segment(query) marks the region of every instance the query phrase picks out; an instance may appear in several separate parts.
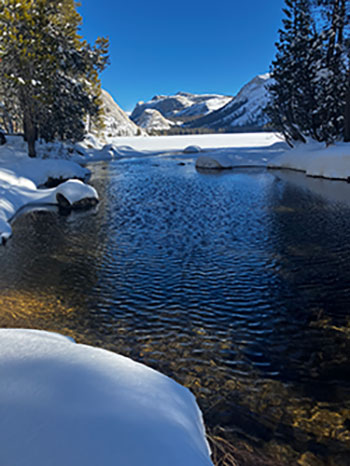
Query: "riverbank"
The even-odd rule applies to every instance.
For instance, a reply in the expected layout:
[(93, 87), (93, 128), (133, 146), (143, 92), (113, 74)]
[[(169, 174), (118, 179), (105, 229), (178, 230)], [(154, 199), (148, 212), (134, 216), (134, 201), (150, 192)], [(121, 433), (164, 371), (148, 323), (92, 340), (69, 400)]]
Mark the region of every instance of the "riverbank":
[(291, 149), (283, 142), (276, 142), (268, 146), (255, 147), (255, 150), (251, 148), (239, 147), (227, 150), (207, 151), (199, 156), (196, 161), (196, 167), (200, 169), (230, 169), (244, 166), (249, 167), (253, 166), (266, 167), (272, 169), (285, 169), (303, 172), (306, 176), (310, 177), (350, 181), (350, 144), (339, 142), (327, 147), (322, 143), (316, 142), (311, 140), (305, 144), (301, 142)]
[[(28, 205), (59, 204), (60, 197), (65, 199), (71, 204), (78, 203), (87, 199), (98, 201), (98, 195), (95, 189), (85, 183), (90, 175), (90, 171), (73, 161), (56, 158), (61, 156), (59, 152), (51, 153), (52, 158), (42, 158), (43, 154), (35, 159), (31, 159), (27, 156), (25, 143), (20, 136), (9, 137), (5, 145), (0, 146), (0, 244), (8, 239), (12, 233), (10, 222), (19, 210)], [(40, 190), (47, 183), (57, 187)]]
[(103, 142), (89, 134), (81, 144), (64, 144), (56, 142), (47, 144), (37, 144), (38, 159), (28, 159), (26, 145), (20, 136), (7, 137), (7, 143), (0, 148), (0, 242), (6, 241), (11, 235), (10, 221), (20, 209), (28, 205), (37, 204), (57, 204), (57, 195), (71, 196), (75, 200), (79, 201), (87, 197), (98, 199), (98, 195), (84, 184), (70, 183), (69, 188), (62, 185), (58, 188), (44, 190), (39, 188), (44, 186), (53, 187), (68, 179), (77, 179), (85, 182), (89, 177), (89, 170), (83, 167), (90, 162), (103, 161), (126, 158), (156, 156), (177, 158), (180, 162), (186, 159), (195, 164), (198, 169), (229, 169), (243, 167), (265, 167), (273, 169), (285, 169), (303, 171), (307, 176), (341, 180), (350, 180), (350, 144), (340, 143), (327, 147), (323, 144), (311, 141), (306, 144), (299, 144), (293, 149), (289, 148), (279, 135), (272, 133), (235, 133), (235, 134), (145, 137), (127, 137), (113, 138)]
[(350, 181), (350, 143), (345, 143), (339, 142), (330, 146), (325, 147), (324, 143), (320, 143), (311, 141), (306, 144), (301, 143), (297, 145), (293, 149), (289, 150), (269, 163), (267, 168), (290, 169), (304, 172), (308, 177), (314, 177)]
[[(63, 195), (69, 202), (79, 202), (83, 199), (98, 199), (98, 193), (84, 183), (88, 180), (90, 171), (82, 166), (91, 162), (106, 161), (128, 157), (169, 156), (191, 159), (193, 162), (205, 152), (207, 157), (234, 157), (236, 165), (266, 165), (270, 159), (280, 154), (284, 143), (275, 143), (281, 139), (273, 133), (253, 133), (249, 134), (239, 134), (150, 137), (116, 138), (102, 142), (89, 134), (82, 143), (75, 144), (49, 143), (37, 143), (38, 158), (30, 159), (27, 154), (27, 147), (21, 136), (9, 136), (5, 145), (0, 146), (0, 243), (6, 241), (12, 234), (10, 223), (18, 211), (27, 205), (48, 204), (58, 204), (57, 195)], [(71, 179), (81, 180), (65, 184), (59, 184)], [(52, 189), (41, 189), (46, 186)]]

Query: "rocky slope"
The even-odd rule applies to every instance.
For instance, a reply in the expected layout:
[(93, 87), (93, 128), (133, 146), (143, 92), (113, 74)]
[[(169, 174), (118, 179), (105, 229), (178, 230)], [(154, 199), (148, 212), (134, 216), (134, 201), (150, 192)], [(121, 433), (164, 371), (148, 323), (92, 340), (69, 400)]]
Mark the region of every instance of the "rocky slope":
[(266, 74), (257, 76), (244, 86), (234, 98), (223, 107), (203, 117), (187, 123), (184, 126), (188, 128), (209, 128), (215, 130), (221, 129), (226, 131), (231, 130), (259, 130), (268, 122), (267, 118), (263, 111), (269, 100), (269, 95), (267, 87), (271, 81), (270, 74)]
[(165, 118), (158, 110), (150, 108), (146, 108), (137, 119), (138, 125), (149, 133), (160, 131), (169, 130), (175, 123)]
[[(134, 136), (143, 134), (142, 130), (136, 125), (118, 105), (107, 91), (102, 90), (102, 109), (104, 113), (102, 118), (104, 125), (102, 132), (104, 136), (110, 137), (125, 136)], [(97, 128), (93, 128), (93, 132), (97, 132)]]

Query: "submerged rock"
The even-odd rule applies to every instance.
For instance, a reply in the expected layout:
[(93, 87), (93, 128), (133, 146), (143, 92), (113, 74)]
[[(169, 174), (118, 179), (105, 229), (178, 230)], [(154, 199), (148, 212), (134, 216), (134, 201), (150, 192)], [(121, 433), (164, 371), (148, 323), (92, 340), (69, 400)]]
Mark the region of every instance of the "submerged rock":
[(6, 144), (6, 140), (7, 142), (4, 132), (0, 130), (0, 145), (2, 145)]
[(66, 210), (67, 209), (71, 210), (72, 209), (77, 210), (84, 209), (88, 209), (93, 207), (96, 206), (99, 201), (96, 198), (92, 197), (84, 198), (78, 201), (71, 203), (70, 202), (63, 194), (57, 192), (56, 197), (57, 203), (59, 207)]
[(196, 161), (196, 168), (209, 169), (221, 169), (226, 168), (219, 163), (219, 161), (212, 157), (206, 156), (199, 156)]

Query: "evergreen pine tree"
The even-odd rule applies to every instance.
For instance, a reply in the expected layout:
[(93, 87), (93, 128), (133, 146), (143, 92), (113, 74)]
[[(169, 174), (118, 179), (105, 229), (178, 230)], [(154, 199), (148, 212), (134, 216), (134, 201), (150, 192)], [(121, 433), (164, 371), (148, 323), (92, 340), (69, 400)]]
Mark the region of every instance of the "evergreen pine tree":
[(10, 106), (17, 108), (21, 118), (25, 138), (28, 143), (29, 156), (35, 156), (35, 142), (39, 136), (49, 141), (56, 137), (80, 139), (84, 133), (84, 119), (86, 115), (97, 116), (99, 111), (99, 100), (100, 86), (98, 75), (108, 63), (107, 52), (108, 43), (106, 39), (98, 39), (93, 47), (81, 39), (78, 32), (82, 20), (76, 9), (75, 0), (3, 0), (0, 5), (0, 81), (6, 102), (10, 102)]
[(313, 84), (316, 79), (317, 70), (315, 64), (321, 59), (321, 45), (319, 37), (316, 33), (310, 9), (309, 0), (285, 0), (283, 28), (279, 30), (279, 40), (276, 44), (277, 50), (276, 57), (272, 64), (271, 73), (274, 83), (270, 86), (271, 100), (266, 110), (274, 127), (282, 132), (290, 144), (294, 140), (305, 141), (306, 136), (318, 137), (318, 124), (317, 103), (315, 91)]
[(319, 23), (320, 35), (323, 41), (323, 56), (319, 67), (318, 98), (322, 123), (321, 122), (320, 132), (322, 139), (328, 143), (344, 136), (345, 110), (349, 78), (349, 63), (346, 54), (348, 29), (349, 25), (348, 7), (350, 2), (347, 0), (315, 0), (316, 7), (320, 8)]

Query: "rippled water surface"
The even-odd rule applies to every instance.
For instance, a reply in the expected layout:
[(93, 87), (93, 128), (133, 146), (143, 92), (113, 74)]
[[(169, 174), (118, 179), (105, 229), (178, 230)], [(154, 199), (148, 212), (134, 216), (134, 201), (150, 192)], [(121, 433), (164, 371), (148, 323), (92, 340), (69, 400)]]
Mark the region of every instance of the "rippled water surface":
[(219, 174), (198, 173), (189, 159), (182, 166), (177, 159), (149, 158), (94, 165), (92, 181), (103, 199), (96, 210), (64, 216), (53, 210), (27, 212), (14, 221), (14, 236), (0, 252), (0, 327), (29, 327), (53, 330), (71, 335), (78, 341), (101, 346), (124, 354), (164, 372), (192, 389), (198, 398), (208, 425), (216, 435), (225, 437), (235, 444), (274, 458), (277, 464), (350, 464), (350, 312), (350, 187), (344, 183), (310, 180), (305, 188), (305, 175), (254, 170), (232, 171)]

